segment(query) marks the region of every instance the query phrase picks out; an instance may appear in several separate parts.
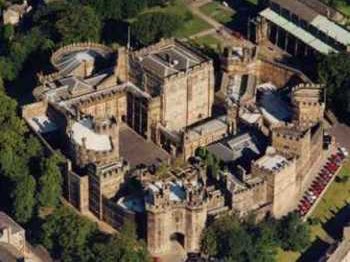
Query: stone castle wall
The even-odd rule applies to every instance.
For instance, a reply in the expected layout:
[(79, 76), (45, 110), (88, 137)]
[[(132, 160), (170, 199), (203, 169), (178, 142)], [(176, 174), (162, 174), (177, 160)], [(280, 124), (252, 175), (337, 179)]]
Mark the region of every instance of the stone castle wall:
[(210, 117), (214, 98), (214, 75), (212, 63), (208, 62), (209, 63), (203, 63), (188, 70), (188, 72), (182, 72), (165, 79), (163, 90), (164, 89), (162, 110), (163, 114), (163, 121), (170, 130), (179, 130), (184, 127), (188, 126), (201, 120)]
[(288, 129), (280, 131), (272, 130), (272, 146), (279, 152), (283, 154), (292, 155), (296, 156), (298, 159), (298, 167), (297, 172), (301, 171), (309, 162), (310, 158), (311, 142), (311, 134), (309, 130), (304, 133), (299, 133), (295, 135), (290, 135)]
[(238, 212), (239, 215), (242, 216), (249, 214), (249, 212), (259, 209), (262, 206), (269, 202), (267, 198), (267, 191), (268, 189), (266, 181), (263, 181), (263, 182), (256, 184), (250, 188), (238, 191), (232, 194), (231, 199), (232, 205), (232, 209)]
[(100, 52), (108, 54), (108, 53), (112, 53), (114, 51), (112, 49), (104, 45), (97, 43), (89, 42), (86, 42), (82, 43), (75, 43), (68, 45), (66, 45), (62, 47), (52, 54), (51, 59), (51, 64), (55, 66), (56, 68), (59, 58), (63, 56), (64, 54), (74, 52), (90, 49), (100, 50)]
[(153, 212), (154, 211), (147, 211), (147, 243), (149, 251), (153, 254), (163, 253), (171, 250), (171, 237), (174, 233), (178, 233), (184, 237), (184, 249), (188, 252), (198, 252), (200, 248), (199, 244), (202, 231), (205, 227), (207, 215), (207, 210), (205, 206), (198, 208), (190, 208), (183, 206), (184, 207), (171, 208)]
[(126, 94), (120, 93), (116, 93), (114, 94), (110, 94), (106, 96), (99, 98), (86, 101), (80, 103), (78, 107), (81, 112), (87, 115), (93, 116), (94, 118), (98, 118), (102, 119), (112, 117), (112, 116), (119, 120), (121, 120), (123, 116), (125, 117), (127, 113), (126, 111), (127, 109)]
[(279, 88), (285, 87), (287, 85), (292, 86), (297, 83), (304, 82), (311, 82), (303, 73), (295, 69), (279, 63), (261, 59), (257, 61), (256, 68), (257, 76), (260, 83), (271, 82)]
[(228, 131), (228, 127), (226, 126), (219, 130), (215, 130), (215, 132), (209, 132), (197, 137), (196, 139), (191, 139), (184, 134), (184, 140), (182, 148), (184, 157), (186, 160), (192, 156), (196, 155), (195, 154), (196, 149), (200, 147), (204, 147), (210, 144), (218, 141), (226, 136)]

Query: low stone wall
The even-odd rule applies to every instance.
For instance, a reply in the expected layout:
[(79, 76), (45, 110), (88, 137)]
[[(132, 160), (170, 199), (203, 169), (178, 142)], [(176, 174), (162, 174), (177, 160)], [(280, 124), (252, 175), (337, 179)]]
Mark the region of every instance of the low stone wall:
[(310, 79), (300, 71), (294, 68), (285, 65), (280, 63), (270, 61), (262, 59), (257, 62), (256, 69), (258, 73), (258, 78), (261, 83), (270, 82), (277, 86), (278, 88), (282, 88), (288, 85), (290, 86), (294, 86), (297, 84), (304, 82), (309, 83), (313, 83)]

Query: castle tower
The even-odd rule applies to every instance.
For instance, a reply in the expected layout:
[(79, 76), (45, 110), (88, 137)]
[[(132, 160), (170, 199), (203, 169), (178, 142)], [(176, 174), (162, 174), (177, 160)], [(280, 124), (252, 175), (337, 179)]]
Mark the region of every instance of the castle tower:
[(273, 148), (269, 148), (264, 156), (263, 156), (252, 164), (252, 172), (253, 176), (257, 177), (259, 176), (264, 177), (267, 183), (267, 187), (266, 198), (269, 203), (272, 203), (272, 215), (278, 219), (289, 212), (294, 208), (292, 199), (295, 197), (297, 192), (296, 187), (296, 177), (297, 175), (295, 158), (287, 158), (283, 155), (276, 152)]
[(293, 88), (292, 93), (292, 101), (294, 108), (294, 120), (298, 122), (302, 126), (308, 127), (312, 126), (317, 123), (321, 122), (323, 119), (325, 107), (324, 90), (320, 85), (308, 84), (301, 84)]
[(304, 171), (310, 166), (310, 158), (312, 157), (311, 150), (312, 145), (311, 142), (311, 130), (303, 128), (299, 126), (293, 125), (287, 125), (283, 126), (277, 127), (272, 130), (272, 146), (280, 153), (287, 155), (295, 156), (297, 159), (297, 168), (298, 178), (302, 178), (308, 173)]
[(223, 71), (231, 73), (245, 74), (249, 71), (247, 66), (251, 63), (255, 61), (256, 56), (257, 52), (257, 48), (255, 47), (252, 48), (236, 46), (230, 46), (224, 48), (224, 51), (220, 58), (221, 66)]
[(87, 169), (87, 171), (89, 178), (89, 207), (90, 211), (94, 213), (99, 219), (103, 219), (104, 211), (103, 209), (105, 200), (115, 197), (124, 182), (125, 178), (125, 174), (129, 171), (129, 165), (123, 162), (116, 162), (98, 166), (94, 164), (90, 164)]
[(90, 117), (86, 117), (78, 121), (71, 120), (67, 128), (67, 133), (70, 139), (70, 153), (74, 161), (75, 165), (82, 169), (84, 168), (89, 164), (94, 163), (97, 165), (104, 165), (117, 162), (120, 160), (119, 151), (119, 123), (114, 118), (108, 119), (93, 119)]
[(128, 76), (129, 72), (129, 56), (128, 49), (124, 48), (126, 47), (122, 47), (118, 49), (118, 55), (117, 62), (115, 70), (115, 73), (117, 77), (117, 80), (121, 82), (127, 82), (129, 78)]
[(237, 133), (239, 117), (239, 105), (230, 101), (226, 103), (227, 115), (227, 119), (226, 119), (228, 126), (228, 134), (236, 135)]
[(148, 249), (152, 255), (158, 255), (169, 251), (172, 247), (172, 241), (176, 240), (183, 247), (186, 252), (199, 252), (200, 246), (199, 247), (202, 232), (205, 227), (207, 215), (207, 202), (205, 198), (204, 189), (195, 187), (191, 188), (190, 184), (185, 184), (176, 190), (183, 190), (183, 197), (179, 200), (175, 200), (169, 196), (175, 192), (171, 192), (173, 185), (164, 182), (159, 189), (154, 190), (154, 184), (150, 188), (148, 202), (146, 205), (147, 215), (147, 243)]

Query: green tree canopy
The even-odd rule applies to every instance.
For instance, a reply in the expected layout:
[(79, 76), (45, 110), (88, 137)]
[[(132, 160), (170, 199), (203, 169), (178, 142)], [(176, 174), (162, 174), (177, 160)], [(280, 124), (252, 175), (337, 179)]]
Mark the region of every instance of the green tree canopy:
[(290, 213), (281, 219), (278, 224), (277, 228), (277, 232), (282, 248), (286, 250), (299, 251), (303, 251), (310, 243), (310, 231), (306, 223), (302, 223), (302, 222), (296, 213)]
[(329, 104), (337, 115), (343, 120), (348, 123), (350, 123), (350, 54), (347, 52), (341, 52), (343, 53), (331, 54), (327, 56), (322, 56), (318, 64), (318, 73), (319, 81), (324, 84), (327, 91), (327, 95)]
[(309, 230), (307, 224), (302, 223), (298, 216), (295, 213), (291, 213), (279, 220), (269, 219), (258, 224), (251, 222), (239, 222), (235, 216), (224, 216), (213, 222), (203, 233), (201, 244), (201, 250), (210, 257), (215, 257), (224, 261), (245, 261), (264, 262), (275, 261), (278, 247), (282, 248), (286, 250), (301, 251), (305, 249), (309, 243), (310, 239)]
[[(27, 222), (31, 217), (33, 213), (33, 209), (36, 203), (34, 195), (35, 196), (36, 183), (31, 174), (31, 165), (30, 165), (32, 158), (37, 156), (41, 152), (41, 147), (37, 140), (27, 134), (27, 129), (23, 121), (17, 114), (17, 106), (16, 102), (5, 94), (4, 90), (0, 91), (0, 175), (0, 181), (6, 184), (12, 184), (14, 187), (8, 188), (8, 192), (11, 196), (11, 210), (16, 220), (22, 223)], [(0, 192), (3, 194), (6, 192)]]
[[(58, 19), (56, 23), (56, 27), (57, 31), (60, 36), (62, 42), (65, 43), (81, 42), (88, 41), (99, 41), (101, 32), (101, 23), (98, 17), (92, 8), (88, 6), (77, 6), (69, 5), (67, 10), (65, 10), (64, 14)], [(74, 10), (74, 12), (71, 11)]]
[(15, 189), (12, 195), (13, 201), (13, 213), (15, 220), (21, 223), (25, 223), (29, 221), (33, 214), (33, 210), (36, 203), (35, 198), (35, 190), (36, 184), (35, 180), (32, 176), (28, 175), (24, 175), (24, 176), (16, 180), (15, 185)]
[(64, 261), (76, 261), (113, 262), (117, 261), (134, 262), (143, 262), (150, 261), (148, 253), (145, 244), (137, 240), (134, 226), (128, 222), (118, 235), (106, 236), (100, 234), (95, 224), (80, 216), (70, 209), (63, 207), (55, 210), (52, 214), (48, 216), (42, 227), (41, 238), (41, 243), (50, 250), (54, 257), (59, 258)]
[(146, 13), (139, 16), (136, 21), (132, 25), (131, 31), (133, 36), (140, 44), (145, 45), (158, 41), (164, 37), (169, 37), (173, 35), (176, 30), (182, 26), (182, 19), (178, 15), (169, 13), (159, 12), (152, 12), (150, 13)]
[(130, 222), (128, 220), (121, 230), (120, 234), (112, 236), (105, 242), (98, 242), (94, 244), (93, 248), (94, 258), (96, 262), (112, 262), (116, 261), (135, 262), (145, 262), (150, 261), (150, 259), (145, 243), (138, 241), (136, 235), (135, 226)]
[(59, 203), (59, 197), (61, 196), (62, 186), (62, 177), (61, 172), (59, 168), (59, 164), (60, 164), (62, 160), (60, 156), (55, 154), (47, 158), (43, 158), (41, 165), (41, 175), (39, 179), (39, 189), (38, 198), (40, 206), (45, 207), (56, 207)]
[(54, 257), (62, 259), (64, 261), (82, 261), (82, 257), (91, 255), (86, 248), (92, 236), (96, 233), (97, 229), (96, 225), (85, 218), (81, 217), (73, 211), (67, 208), (60, 208), (55, 210), (52, 214), (48, 216), (42, 227), (41, 241), (44, 246), (50, 250)]

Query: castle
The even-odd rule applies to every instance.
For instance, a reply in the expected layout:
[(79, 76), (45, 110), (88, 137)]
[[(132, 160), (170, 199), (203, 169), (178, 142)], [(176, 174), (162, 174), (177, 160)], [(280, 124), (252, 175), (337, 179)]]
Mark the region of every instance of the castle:
[[(220, 76), (214, 77), (213, 61), (188, 44), (173, 39), (169, 39), (136, 51), (121, 48), (116, 51), (102, 45), (93, 43), (82, 43), (65, 46), (53, 53), (51, 62), (55, 69), (54, 73), (38, 75), (39, 83), (33, 94), (38, 101), (23, 107), (23, 116), (30, 127), (46, 146), (49, 151), (61, 150), (66, 157), (62, 170), (64, 177), (64, 197), (83, 214), (90, 213), (118, 229), (127, 220), (136, 221), (138, 235), (145, 239), (151, 254), (163, 254), (170, 250), (172, 241), (178, 241), (188, 253), (199, 251), (202, 232), (208, 222), (226, 212), (233, 212), (242, 217), (254, 212), (260, 218), (269, 215), (280, 217), (293, 210), (311, 175), (308, 171), (322, 155), (324, 100), (323, 87), (313, 84), (303, 73), (284, 65), (258, 58), (258, 48), (227, 47), (222, 54)], [(198, 150), (206, 147), (207, 154), (218, 162), (220, 168), (216, 175), (208, 171), (209, 163), (195, 156)]]

